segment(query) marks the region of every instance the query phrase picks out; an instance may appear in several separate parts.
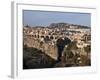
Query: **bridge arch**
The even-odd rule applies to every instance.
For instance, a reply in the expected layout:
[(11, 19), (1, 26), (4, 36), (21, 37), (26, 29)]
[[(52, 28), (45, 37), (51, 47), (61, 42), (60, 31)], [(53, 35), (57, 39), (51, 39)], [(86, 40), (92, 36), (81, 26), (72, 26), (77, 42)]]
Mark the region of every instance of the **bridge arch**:
[(61, 37), (59, 38), (58, 38), (56, 43), (58, 55), (57, 57), (57, 61), (61, 61), (62, 52), (66, 44), (67, 45), (71, 43), (71, 40), (67, 37)]

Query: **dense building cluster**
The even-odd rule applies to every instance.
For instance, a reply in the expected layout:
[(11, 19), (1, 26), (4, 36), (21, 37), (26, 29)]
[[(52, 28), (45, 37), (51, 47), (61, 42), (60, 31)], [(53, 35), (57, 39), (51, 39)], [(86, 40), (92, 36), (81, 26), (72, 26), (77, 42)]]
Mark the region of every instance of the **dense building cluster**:
[[(90, 60), (90, 56), (91, 40), (91, 31), (90, 27), (78, 25), (76, 25), (65, 23), (53, 23), (51, 24), (50, 25), (46, 27), (42, 26), (33, 26), (35, 27), (25, 26), (23, 28), (23, 45), (27, 45), (29, 47), (33, 47), (43, 51), (44, 52), (51, 57), (56, 60), (58, 59), (57, 56), (59, 56), (58, 52), (59, 52), (57, 44), (61, 45), (62, 44), (64, 44), (64, 46), (61, 52), (61, 56), (60, 57), (64, 55), (64, 52), (65, 54), (68, 50), (66, 52), (66, 49), (69, 49), (73, 55), (79, 54), (77, 55), (82, 55), (87, 56)], [(60, 41), (64, 43), (57, 43), (59, 39), (60, 40), (62, 40)], [(66, 44), (66, 43), (69, 39), (70, 41), (70, 42)], [(74, 47), (73, 49), (74, 44), (77, 48)], [(76, 59), (80, 59), (81, 58), (79, 57)], [(80, 63), (82, 63), (81, 60), (80, 61)]]

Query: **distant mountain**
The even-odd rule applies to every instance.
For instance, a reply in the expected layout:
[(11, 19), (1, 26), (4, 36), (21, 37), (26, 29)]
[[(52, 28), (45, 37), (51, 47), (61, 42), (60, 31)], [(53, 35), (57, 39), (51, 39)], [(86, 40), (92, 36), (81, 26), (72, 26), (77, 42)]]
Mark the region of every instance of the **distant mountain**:
[(67, 27), (69, 28), (70, 25), (67, 23), (52, 23), (48, 26), (51, 27), (55, 28), (54, 27), (56, 28)]
[(85, 28), (89, 29), (90, 27), (89, 26), (79, 25), (75, 24), (63, 23), (52, 23), (47, 27), (54, 28), (63, 28), (61, 27), (66, 28)]
[(46, 28), (44, 27), (51, 28), (69, 28), (82, 29), (90, 29), (92, 27), (81, 25), (68, 23), (61, 22), (59, 23), (51, 23), (50, 25), (46, 26), (31, 26), (27, 25), (23, 27), (32, 28)]

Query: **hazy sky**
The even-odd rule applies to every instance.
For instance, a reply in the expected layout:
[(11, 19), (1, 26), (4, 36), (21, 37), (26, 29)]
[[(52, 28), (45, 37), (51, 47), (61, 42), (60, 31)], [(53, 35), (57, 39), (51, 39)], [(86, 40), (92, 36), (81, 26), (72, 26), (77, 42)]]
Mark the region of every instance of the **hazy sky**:
[(23, 10), (23, 25), (26, 26), (24, 25), (37, 26), (47, 26), (52, 23), (57, 23), (62, 22), (76, 24), (88, 26), (92, 25), (91, 24), (91, 14), (87, 13), (78, 13), (72, 12), (74, 13), (68, 12), (54, 12), (40, 11), (35, 11), (27, 10)]

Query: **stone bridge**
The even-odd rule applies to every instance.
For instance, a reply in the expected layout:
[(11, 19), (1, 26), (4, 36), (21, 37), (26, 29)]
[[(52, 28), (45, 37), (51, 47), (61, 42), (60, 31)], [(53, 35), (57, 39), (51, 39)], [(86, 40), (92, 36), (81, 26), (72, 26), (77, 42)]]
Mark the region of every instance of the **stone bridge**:
[(36, 39), (48, 38), (49, 39), (54, 41), (60, 38), (61, 36), (62, 38), (66, 37), (70, 39), (72, 42), (74, 40), (73, 36), (65, 35), (51, 35), (39, 34), (27, 34), (26, 36), (32, 37)]
[[(24, 40), (23, 38), (24, 42), (24, 45), (28, 45), (30, 47), (34, 47), (41, 50), (47, 54), (49, 56), (56, 60), (57, 60), (58, 52), (56, 43), (59, 38), (62, 37), (62, 38), (66, 37), (70, 39), (71, 40), (72, 40), (70, 36), (60, 35), (45, 35), (31, 34), (27, 34), (25, 35), (24, 33)], [(49, 40), (46, 42), (44, 40), (45, 38)]]

